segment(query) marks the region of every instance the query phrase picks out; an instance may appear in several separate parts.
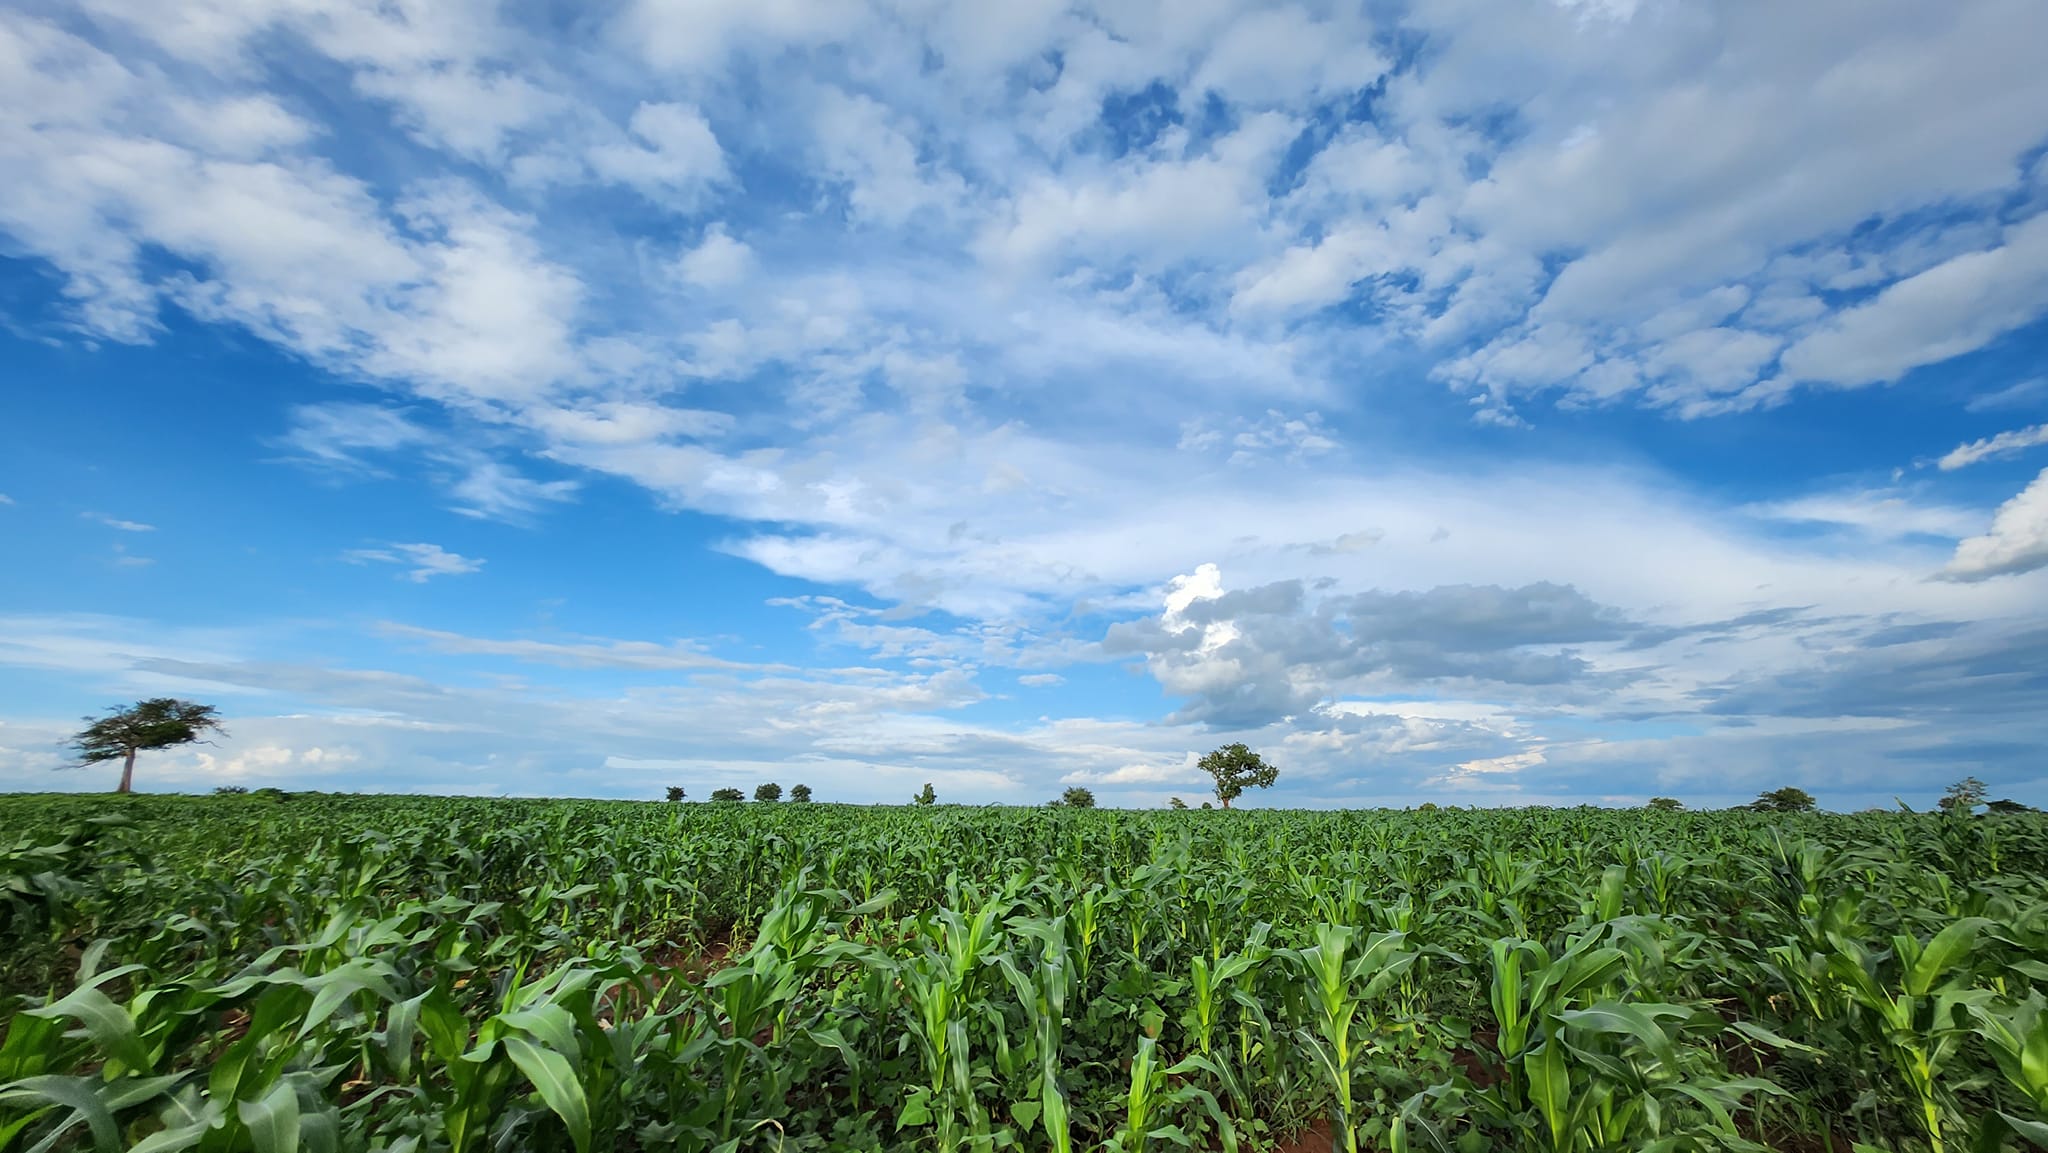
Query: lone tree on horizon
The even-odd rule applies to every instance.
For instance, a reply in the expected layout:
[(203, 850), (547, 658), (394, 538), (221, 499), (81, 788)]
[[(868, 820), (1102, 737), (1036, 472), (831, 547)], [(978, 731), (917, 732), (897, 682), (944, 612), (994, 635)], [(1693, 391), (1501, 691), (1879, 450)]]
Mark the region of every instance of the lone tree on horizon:
[(1232, 800), (1240, 796), (1247, 787), (1269, 788), (1277, 781), (1278, 770), (1242, 743), (1234, 743), (1219, 748), (1202, 757), (1197, 766), (1215, 778), (1215, 794), (1224, 809), (1230, 809)]
[(1762, 792), (1755, 801), (1741, 807), (1752, 811), (1767, 812), (1810, 812), (1816, 810), (1817, 802), (1811, 794), (1797, 787), (1788, 786), (1779, 789)]
[(783, 794), (783, 790), (779, 784), (774, 782), (768, 782), (757, 786), (754, 795), (754, 801), (762, 803), (772, 803), (779, 802)]
[(124, 766), (116, 793), (130, 794), (136, 754), (140, 751), (167, 748), (189, 743), (211, 743), (202, 739), (208, 733), (227, 735), (214, 707), (173, 698), (150, 698), (126, 708), (116, 707), (100, 718), (87, 717), (88, 726), (73, 738), (72, 744), (84, 766), (122, 758)]

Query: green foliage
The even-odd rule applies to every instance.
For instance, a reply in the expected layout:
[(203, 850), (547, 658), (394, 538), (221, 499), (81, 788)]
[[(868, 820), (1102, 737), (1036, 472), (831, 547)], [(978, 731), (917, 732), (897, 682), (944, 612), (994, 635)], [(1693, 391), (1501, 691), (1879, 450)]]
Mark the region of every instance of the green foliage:
[(1532, 1153), (1857, 1148), (1916, 1153), (2032, 1148), (2048, 1127), (2048, 816), (1959, 820), (1940, 814), (1699, 813), (1680, 820), (1622, 810), (1255, 811), (1213, 824), (1158, 811), (708, 805), (299, 795), (280, 805), (257, 796), (0, 799), (0, 1150), (633, 1150), (724, 1151), (1273, 1150), (1313, 1123), (1340, 1149)]
[(745, 795), (742, 790), (734, 787), (725, 787), (713, 791), (710, 798), (714, 803), (740, 803), (745, 801)]
[(1977, 808), (1987, 803), (1987, 786), (1973, 775), (1950, 785), (1938, 802), (1938, 807), (1941, 811), (1958, 813), (1964, 815), (1973, 814)]
[(1645, 807), (1654, 809), (1661, 813), (1675, 813), (1684, 811), (1686, 803), (1675, 797), (1650, 797), (1650, 804)]
[(1189, 806), (1179, 796), (1173, 796), (1169, 798), (1169, 808), (1176, 811), (1187, 810)]
[(1277, 781), (1278, 770), (1242, 743), (1235, 743), (1218, 748), (1203, 756), (1197, 766), (1211, 775), (1215, 782), (1215, 794), (1225, 809), (1248, 788), (1269, 788)]
[(683, 801), (686, 797), (685, 788), (680, 786), (667, 786), (665, 794), (666, 802), (675, 803)]
[(1077, 785), (1064, 789), (1058, 803), (1062, 807), (1081, 809), (1093, 809), (1096, 805), (1096, 800), (1091, 790)]
[(812, 799), (812, 790), (807, 784), (796, 784), (790, 788), (790, 798), (793, 803), (809, 803)]
[(753, 798), (756, 802), (767, 803), (779, 802), (783, 793), (781, 786), (773, 781), (759, 785), (755, 790)]
[(87, 726), (72, 739), (72, 745), (82, 764), (92, 764), (119, 759), (125, 762), (118, 792), (129, 793), (135, 756), (140, 751), (161, 749), (203, 740), (208, 733), (226, 734), (215, 707), (172, 698), (150, 698), (124, 708), (116, 707), (100, 718), (86, 717)]
[(1815, 798), (1802, 789), (1790, 786), (1760, 793), (1757, 799), (1745, 807), (1753, 812), (1800, 813), (1813, 811), (1817, 805)]
[(2038, 812), (2038, 809), (2010, 799), (1997, 799), (1986, 802), (1987, 812), (1997, 814), (2014, 814)]
[(913, 804), (920, 806), (930, 806), (936, 804), (936, 793), (932, 783), (927, 782), (919, 793), (913, 796)]

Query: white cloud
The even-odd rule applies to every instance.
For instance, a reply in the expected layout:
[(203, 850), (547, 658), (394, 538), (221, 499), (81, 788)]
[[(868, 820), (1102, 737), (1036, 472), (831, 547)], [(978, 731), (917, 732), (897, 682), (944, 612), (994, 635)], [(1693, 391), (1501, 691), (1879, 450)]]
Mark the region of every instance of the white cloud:
[(1961, 255), (1888, 286), (1874, 300), (1845, 311), (1785, 351), (1781, 368), (1786, 378), (1847, 386), (1894, 381), (1911, 369), (1969, 352), (2034, 319), (2048, 306), (2048, 213), (2009, 229), (1998, 247)]
[(1019, 683), (1028, 687), (1052, 687), (1064, 683), (1065, 678), (1058, 674), (1050, 673), (1039, 673), (1022, 675), (1018, 677)]
[(342, 554), (342, 559), (355, 564), (379, 563), (409, 566), (402, 576), (415, 583), (424, 583), (437, 576), (465, 575), (479, 571), (485, 562), (480, 559), (465, 557), (430, 543), (394, 543), (385, 547), (349, 550)]
[(2028, 407), (2048, 397), (2048, 377), (2032, 377), (1997, 390), (1972, 397), (1965, 407), (1970, 412), (2000, 411), (2007, 409)]
[(718, 71), (731, 51), (753, 49), (772, 55), (777, 49), (826, 44), (848, 34), (871, 17), (867, 5), (826, 0), (767, 0), (755, 3), (734, 3), (729, 0), (631, 0), (620, 22), (619, 35), (657, 66), (688, 74)]
[(701, 288), (724, 288), (744, 281), (754, 264), (753, 250), (743, 242), (730, 237), (723, 225), (715, 224), (707, 228), (699, 244), (682, 255), (678, 262), (678, 272), (685, 281)]
[(1998, 509), (1987, 533), (1962, 540), (1942, 575), (1954, 581), (1984, 581), (1993, 577), (2029, 572), (2048, 567), (2048, 470), (2044, 470), (2023, 490)]
[(723, 151), (707, 120), (696, 107), (671, 103), (642, 103), (633, 113), (628, 126), (636, 142), (598, 145), (587, 154), (590, 165), (600, 177), (628, 185), (654, 200), (687, 209), (700, 202), (711, 187), (730, 179)]
[[(1866, 490), (1807, 475), (1738, 509), (1686, 489), (1692, 475), (1533, 463), (1568, 438), (1576, 459), (1613, 460), (1596, 406), (1643, 405), (1688, 418), (1796, 401), (1800, 385), (1869, 385), (2006, 338), (2048, 311), (2039, 175), (2018, 167), (2042, 142), (2044, 10), (2021, 0), (1942, 5), (1893, 0), (1677, 9), (1615, 0), (1494, 8), (1427, 2), (1373, 11), (1378, 25), (1312, 5), (1018, 2), (994, 14), (924, 2), (632, 0), (580, 25), (522, 25), (529, 9), (491, 1), (91, 0), (63, 21), (0, 11), (0, 106), (30, 111), (0, 122), (0, 234), (63, 285), (57, 322), (95, 339), (153, 340), (169, 309), (239, 330), (384, 397), (296, 408), (277, 445), (333, 474), (421, 476), (464, 515), (525, 522), (585, 492), (579, 469), (643, 486), (662, 506), (726, 519), (721, 549), (874, 606), (807, 604), (813, 638), (919, 671), (862, 681), (778, 671), (778, 709), (745, 713), (760, 741), (722, 749), (743, 772), (817, 756), (845, 781), (919, 779), (925, 755), (990, 788), (1027, 796), (1065, 774), (1175, 764), (1195, 737), (1059, 721), (1020, 731), (963, 722), (981, 666), (1042, 670), (1094, 646), (1100, 617), (1149, 613), (1193, 652), (1163, 659), (1161, 681), (1190, 701), (1271, 675), (1305, 774), (1342, 756), (1388, 758), (1406, 777), (1514, 778), (1528, 797), (1630, 744), (1564, 745), (1513, 774), (1537, 716), (1605, 717), (1599, 704), (1526, 686), (1455, 702), (1492, 718), (1409, 715), (1343, 694), (1364, 684), (1398, 697), (1402, 678), (1339, 667), (1275, 631), (1287, 614), (1224, 612), (1224, 601), (1296, 580), (1306, 600), (1557, 585), (1673, 634), (1537, 654), (1625, 684), (1632, 708), (1696, 708), (1719, 680), (1812, 672), (1856, 643), (1815, 624), (1680, 635), (1700, 622), (1786, 612), (1985, 630), (2039, 620), (2039, 577), (1941, 581), (2029, 564), (2023, 492), (1991, 526), (1928, 489)], [(483, 642), (419, 637), (451, 658), (749, 681), (761, 671), (700, 665), (689, 643), (563, 637)], [(330, 700), (407, 707), (406, 724), (476, 724), (521, 710), (371, 673), (319, 682)], [(691, 687), (649, 747), (742, 704), (751, 686)], [(358, 556), (424, 580), (482, 562), (384, 546)], [(1465, 393), (1471, 418), (1503, 426), (1443, 435), (1430, 379)], [(294, 720), (266, 746), (333, 749), (340, 722)], [(2024, 411), (2040, 390), (2025, 382), (1970, 403)], [(190, 664), (255, 684), (249, 656)], [(1689, 764), (1725, 768), (1733, 742), (1708, 738)], [(452, 744), (433, 753), (456, 784), (475, 762)], [(1002, 767), (976, 778), (977, 741), (1001, 747)], [(1976, 459), (2018, 446), (1996, 436), (1950, 453)], [(559, 733), (604, 728), (564, 705)]]
[(1982, 461), (2016, 454), (2028, 448), (2048, 444), (2048, 423), (2004, 432), (1958, 446), (1939, 459), (1938, 466), (1943, 471), (1953, 471)]
[(289, 428), (278, 443), (309, 463), (353, 471), (372, 469), (362, 456), (364, 452), (385, 453), (433, 442), (434, 437), (409, 419), (404, 411), (372, 404), (354, 403), (298, 405), (290, 411)]
[(95, 512), (85, 512), (80, 515), (84, 518), (123, 532), (144, 533), (156, 531), (156, 527), (150, 524), (118, 518)]
[(820, 91), (812, 124), (821, 165), (826, 177), (845, 184), (853, 217), (886, 225), (901, 225), (926, 208), (948, 214), (967, 191), (959, 176), (920, 159), (918, 143), (887, 107), (868, 96), (829, 88)]
[(580, 485), (574, 480), (537, 481), (496, 460), (474, 453), (457, 453), (447, 460), (461, 470), (460, 475), (447, 487), (457, 513), (478, 519), (520, 522), (547, 504), (569, 501)]
[(1920, 502), (1894, 492), (1850, 490), (1748, 505), (1745, 512), (1767, 520), (1851, 529), (1884, 540), (1915, 534), (1960, 538), (1968, 535), (1981, 522), (1979, 514), (1965, 509)]

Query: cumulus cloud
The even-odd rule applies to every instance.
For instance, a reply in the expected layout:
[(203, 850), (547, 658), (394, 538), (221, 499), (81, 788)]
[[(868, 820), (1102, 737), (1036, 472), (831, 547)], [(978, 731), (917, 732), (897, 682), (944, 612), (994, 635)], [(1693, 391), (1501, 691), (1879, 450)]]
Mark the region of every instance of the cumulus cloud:
[(2044, 470), (2021, 492), (1999, 507), (1987, 533), (1962, 540), (1941, 575), (1956, 581), (1983, 581), (1994, 577), (2029, 572), (2048, 566), (2048, 470)]
[(745, 279), (753, 265), (753, 252), (748, 245), (730, 236), (722, 225), (715, 224), (707, 228), (700, 244), (684, 253), (678, 262), (678, 272), (685, 281), (700, 288), (718, 288), (730, 286)]
[[(988, 13), (797, 1), (633, 0), (566, 27), (536, 26), (521, 5), (91, 1), (60, 21), (29, 9), (0, 11), (0, 100), (27, 113), (0, 128), (0, 234), (62, 289), (21, 324), (53, 338), (148, 342), (184, 322), (225, 327), (374, 394), (295, 407), (273, 445), (333, 480), (424, 480), (463, 516), (528, 524), (616, 478), (667, 508), (718, 518), (717, 547), (791, 581), (828, 583), (847, 599), (804, 601), (815, 643), (894, 670), (867, 686), (779, 673), (784, 712), (747, 713), (761, 733), (805, 733), (723, 750), (741, 765), (823, 756), (848, 776), (976, 771), (972, 757), (1003, 757), (988, 788), (1037, 788), (1030, 757), (1086, 774), (1177, 763), (1190, 737), (1062, 720), (1011, 732), (949, 716), (982, 700), (977, 668), (1026, 669), (1024, 685), (1107, 648), (1157, 677), (1190, 722), (1269, 725), (1302, 772), (1369, 755), (1401, 780), (1515, 780), (1530, 798), (1641, 754), (1629, 741), (1532, 743), (1532, 715), (1605, 723), (1682, 705), (1704, 682), (1798, 671), (1863, 621), (1895, 630), (2038, 620), (2032, 485), (1985, 524), (1943, 489), (1876, 489), (1832, 473), (1729, 501), (1605, 450), (1601, 410), (1635, 405), (1685, 419), (1800, 403), (1800, 388), (1860, 389), (2022, 338), (2048, 309), (2040, 186), (2043, 10), (2027, 3), (1719, 6), (1686, 16), (1623, 0), (1491, 8), (1401, 3), (1366, 17), (1294, 6), (1019, 3)], [(767, 675), (705, 663), (688, 643), (559, 637), (506, 641), (392, 635), (450, 658), (652, 676)], [(404, 706), (417, 724), (470, 723), (430, 687), (376, 675), (318, 683), (332, 707)], [(378, 545), (353, 557), (422, 582), (482, 564), (431, 545)], [(256, 692), (248, 663), (192, 655), (120, 677), (223, 675)], [(2026, 429), (1958, 447), (1938, 472), (2021, 449)], [(2042, 395), (2030, 381), (1971, 399), (1973, 411), (2024, 410)], [(1478, 719), (1392, 710), (1404, 693), (1493, 710)], [(691, 697), (661, 741), (746, 695)], [(1690, 763), (1726, 768), (1731, 744), (1703, 735)], [(324, 730), (269, 741), (281, 749), (340, 748)]]
[(589, 162), (598, 176), (630, 186), (654, 200), (687, 208), (698, 203), (709, 189), (729, 178), (723, 151), (708, 121), (696, 107), (671, 103), (641, 103), (628, 121), (632, 141), (595, 146), (588, 155)]
[(1585, 677), (1592, 667), (1568, 646), (1625, 639), (1632, 627), (1619, 613), (1566, 586), (1541, 583), (1512, 589), (1495, 586), (1442, 586), (1422, 592), (1379, 592), (1315, 597), (1297, 580), (1226, 592), (1216, 565), (1206, 565), (1171, 582), (1159, 617), (1111, 625), (1103, 646), (1108, 653), (1141, 655), (1168, 694), (1190, 700), (1177, 715), (1182, 720), (1237, 726), (1273, 723), (1349, 695), (1417, 690), (1437, 683), (1557, 686)]

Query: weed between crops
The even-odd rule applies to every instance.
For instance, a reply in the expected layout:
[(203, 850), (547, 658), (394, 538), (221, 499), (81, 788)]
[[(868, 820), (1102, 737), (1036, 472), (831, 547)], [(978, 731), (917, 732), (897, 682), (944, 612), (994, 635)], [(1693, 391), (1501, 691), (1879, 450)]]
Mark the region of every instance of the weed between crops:
[(0, 960), (8, 1014), (0, 1049), (0, 1150), (797, 1150), (1658, 1150), (1984, 1150), (2048, 1145), (2048, 822), (2039, 816), (1670, 814), (1574, 810), (1431, 814), (784, 808), (304, 796), (297, 798), (0, 799), (17, 844), (0, 848)]

